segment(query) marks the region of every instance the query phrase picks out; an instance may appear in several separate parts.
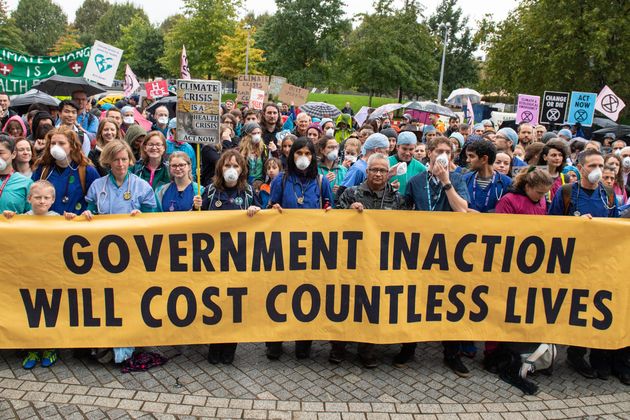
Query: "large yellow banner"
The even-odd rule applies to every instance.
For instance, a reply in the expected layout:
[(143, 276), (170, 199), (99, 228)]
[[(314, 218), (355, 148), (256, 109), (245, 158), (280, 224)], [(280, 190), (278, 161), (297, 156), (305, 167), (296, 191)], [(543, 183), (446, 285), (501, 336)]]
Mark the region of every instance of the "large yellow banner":
[(51, 217), (18, 216), (0, 222), (2, 249), (0, 253), (0, 348), (110, 347), (231, 342), (254, 342), (307, 339), (391, 343), (444, 340), (474, 340), (559, 343), (602, 348), (618, 348), (630, 345), (629, 322), (630, 225), (627, 221), (579, 218), (385, 211), (329, 211), (285, 210), (282, 214), (266, 210), (250, 218), (243, 212), (221, 211), (98, 217), (92, 222)]

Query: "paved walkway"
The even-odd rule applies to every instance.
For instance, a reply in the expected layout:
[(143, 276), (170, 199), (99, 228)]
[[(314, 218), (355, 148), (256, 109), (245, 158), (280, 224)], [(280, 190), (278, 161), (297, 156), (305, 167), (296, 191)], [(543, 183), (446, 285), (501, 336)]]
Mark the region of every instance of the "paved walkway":
[(563, 348), (552, 377), (534, 376), (541, 392), (535, 396), (527, 396), (482, 369), (480, 358), (464, 361), (472, 369), (473, 377), (466, 379), (459, 378), (442, 365), (441, 348), (435, 344), (423, 344), (418, 347), (415, 360), (401, 370), (390, 365), (399, 346), (379, 347), (380, 367), (367, 371), (356, 361), (355, 346), (349, 347), (348, 361), (336, 366), (327, 361), (329, 345), (318, 341), (314, 346), (311, 360), (297, 361), (292, 353), (293, 343), (285, 343), (285, 353), (280, 361), (270, 362), (264, 357), (264, 344), (244, 344), (239, 346), (234, 366), (211, 365), (206, 362), (207, 346), (164, 347), (158, 350), (172, 359), (164, 366), (139, 373), (123, 374), (113, 365), (104, 366), (91, 361), (72, 358), (72, 351), (63, 351), (59, 362), (51, 370), (38, 367), (31, 371), (22, 370), (15, 351), (0, 351), (0, 418), (93, 419), (112, 418), (184, 418), (195, 417), (218, 418), (325, 419), (419, 419), (428, 418), (459, 419), (488, 418), (493, 419), (610, 418), (630, 419), (630, 389), (613, 377), (607, 381), (582, 379), (565, 365)]

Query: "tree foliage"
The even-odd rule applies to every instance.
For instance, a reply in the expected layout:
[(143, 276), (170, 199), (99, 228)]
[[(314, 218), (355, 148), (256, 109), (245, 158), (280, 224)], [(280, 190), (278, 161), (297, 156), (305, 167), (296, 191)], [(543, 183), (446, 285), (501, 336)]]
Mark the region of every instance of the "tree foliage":
[[(474, 55), (477, 45), (474, 41), (473, 33), (468, 25), (468, 17), (463, 16), (461, 8), (457, 6), (457, 0), (442, 0), (435, 12), (427, 21), (427, 25), (436, 41), (433, 53), (435, 60), (441, 64), (443, 49), (444, 30), (441, 25), (448, 23), (448, 42), (446, 51), (443, 86), (443, 99), (453, 90), (462, 87), (471, 87), (476, 85), (478, 81), (479, 70)], [(432, 76), (435, 80), (439, 80), (440, 65)]]
[(143, 9), (131, 3), (128, 2), (120, 4), (118, 3), (110, 5), (109, 9), (99, 18), (94, 30), (95, 34), (95, 38), (101, 41), (112, 45), (116, 45), (122, 35), (122, 28), (129, 25), (134, 18), (140, 18), (149, 24), (149, 20)]
[[(217, 61), (221, 74), (227, 78), (234, 79), (245, 72), (246, 62), (248, 33), (243, 24), (236, 26), (234, 34), (223, 36), (223, 41), (220, 47), (217, 56)], [(256, 28), (252, 27), (249, 31), (250, 32), (249, 47), (249, 61), (248, 74), (262, 74), (261, 68), (261, 64), (264, 60), (263, 56), (264, 51), (255, 47), (255, 38)]]
[(332, 70), (351, 28), (351, 22), (344, 17), (342, 0), (276, 0), (277, 10), (275, 14), (267, 19), (259, 31), (257, 37), (257, 45), (264, 50), (266, 62), (264, 68), (268, 74), (276, 74), (285, 76), (294, 84), (303, 85), (324, 85), (337, 76)]
[(61, 7), (49, 0), (21, 0), (13, 13), (12, 17), (17, 27), (21, 30), (23, 43), (27, 52), (33, 55), (46, 55), (48, 51), (64, 32), (67, 25), (67, 17)]
[(432, 54), (434, 44), (425, 26), (416, 20), (420, 12), (419, 4), (410, 0), (399, 10), (393, 9), (392, 1), (379, 0), (374, 4), (375, 12), (361, 16), (361, 24), (351, 35), (345, 57), (346, 76), (348, 85), (369, 93), (370, 97), (376, 94), (390, 94), (397, 91), (412, 96), (427, 96), (433, 94), (435, 83), (432, 76), (436, 68), (436, 64)]
[(50, 55), (61, 55), (81, 48), (81, 45), (79, 41), (79, 34), (77, 29), (70, 25), (68, 25), (64, 33), (51, 48), (49, 52)]
[(27, 52), (22, 41), (22, 33), (15, 23), (13, 19), (9, 17), (8, 10), (5, 0), (0, 0), (0, 45), (11, 49), (18, 52)]
[(179, 74), (182, 45), (186, 46), (188, 62), (192, 77), (201, 78), (210, 78), (214, 76), (218, 76), (219, 70), (216, 57), (224, 35), (232, 34), (236, 24), (237, 10), (241, 5), (241, 0), (184, 0), (184, 17), (175, 22), (165, 36), (165, 52), (160, 62), (171, 74)]
[(487, 89), (512, 93), (542, 94), (544, 90), (598, 92), (604, 85), (608, 85), (622, 98), (630, 99), (630, 60), (626, 57), (630, 47), (630, 28), (628, 24), (629, 2), (622, 0), (614, 0), (603, 2), (595, 0), (524, 0), (516, 10), (506, 20), (499, 24), (496, 31), (492, 34), (488, 51), (485, 84)]
[(85, 46), (92, 45), (95, 40), (95, 34), (97, 25), (99, 21), (109, 10), (112, 6), (108, 0), (84, 0), (81, 5), (77, 10), (75, 16), (74, 25), (77, 29), (79, 33), (79, 41)]
[(124, 51), (118, 72), (121, 78), (124, 77), (125, 64), (129, 64), (136, 75), (140, 78), (153, 78), (157, 76), (163, 77), (167, 75), (165, 70), (158, 62), (159, 58), (163, 56), (164, 52), (164, 41), (162, 33), (159, 28), (155, 27), (146, 20), (139, 16), (135, 16), (126, 26), (121, 29), (121, 36), (116, 46)]

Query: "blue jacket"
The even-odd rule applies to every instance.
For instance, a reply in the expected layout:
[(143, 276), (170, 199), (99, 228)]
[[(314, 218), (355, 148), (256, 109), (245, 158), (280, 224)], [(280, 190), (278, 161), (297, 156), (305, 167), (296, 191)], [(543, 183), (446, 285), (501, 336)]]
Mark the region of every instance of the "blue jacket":
[(512, 182), (512, 180), (507, 176), (494, 171), (493, 178), (494, 182), (491, 182), (484, 191), (476, 184), (475, 179), (476, 171), (472, 172), (469, 172), (463, 175), (463, 178), (468, 190), (469, 200), (469, 208), (485, 213), (493, 211), (501, 198), (507, 191)]
[[(325, 177), (318, 175), (319, 179), (301, 179), (295, 175), (290, 175), (285, 178), (284, 174), (280, 173), (271, 183), (270, 204), (279, 203), (283, 208), (306, 209), (321, 209), (327, 200), (330, 206), (334, 206), (334, 199), (332, 189), (329, 182)], [(298, 203), (300, 199), (304, 199), (302, 203)], [(321, 191), (320, 188), (320, 180), (321, 182)]]

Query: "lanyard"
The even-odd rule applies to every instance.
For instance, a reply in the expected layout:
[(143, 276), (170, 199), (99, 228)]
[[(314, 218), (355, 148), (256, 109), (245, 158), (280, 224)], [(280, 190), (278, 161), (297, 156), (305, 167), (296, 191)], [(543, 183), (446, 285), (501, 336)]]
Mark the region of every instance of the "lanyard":
[(4, 181), (2, 183), (0, 187), (0, 198), (7, 184), (14, 172), (15, 171), (11, 171), (6, 177)]
[(434, 211), (441, 197), (443, 187), (442, 189), (441, 185), (438, 193), (435, 202), (432, 206), (431, 201), (431, 184), (432, 174), (430, 177), (428, 171), (426, 172), (427, 182), (427, 196), (429, 211)]
[[(496, 172), (494, 172), (491, 180), (489, 185), (488, 186), (488, 190), (483, 208), (481, 209), (483, 210), (487, 209), (489, 203), (490, 195), (490, 191), (492, 187), (495, 183), (496, 176)], [(475, 175), (473, 181), (473, 201), (476, 205), (476, 200), (477, 182), (478, 172), (475, 172)], [(496, 186), (495, 187), (495, 197), (497, 198), (497, 202), (501, 198), (498, 194)]]

